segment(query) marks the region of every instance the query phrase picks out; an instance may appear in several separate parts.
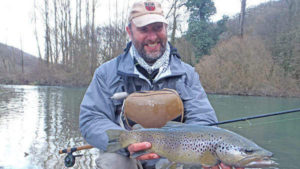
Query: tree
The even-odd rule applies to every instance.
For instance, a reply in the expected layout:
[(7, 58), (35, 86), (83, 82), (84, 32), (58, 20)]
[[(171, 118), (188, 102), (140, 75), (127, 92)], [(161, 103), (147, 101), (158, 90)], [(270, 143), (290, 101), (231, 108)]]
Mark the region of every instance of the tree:
[(240, 20), (240, 35), (243, 39), (244, 31), (244, 25), (245, 19), (246, 5), (246, 0), (241, 0), (241, 5)]
[(176, 30), (177, 32), (179, 28), (180, 30), (180, 21), (180, 17), (184, 15), (181, 14), (183, 13), (182, 9), (184, 6), (187, 0), (172, 0), (170, 1), (172, 2), (168, 1), (169, 2), (171, 6), (166, 16), (167, 20), (169, 18), (171, 18), (171, 23), (169, 23), (169, 28), (171, 31), (171, 44), (175, 45), (176, 41), (175, 40)]
[(214, 14), (216, 13), (216, 9), (214, 5), (214, 2), (210, 0), (188, 0), (186, 4), (185, 4), (187, 8), (190, 12), (190, 17), (188, 21), (188, 26), (189, 26), (185, 36), (188, 41), (190, 41), (190, 43), (194, 45), (197, 61), (198, 61), (200, 57), (204, 55), (208, 55), (210, 53), (210, 49), (216, 44), (219, 38), (219, 35), (225, 31), (225, 24), (229, 17), (225, 17), (216, 24), (215, 24), (210, 21), (210, 17)]

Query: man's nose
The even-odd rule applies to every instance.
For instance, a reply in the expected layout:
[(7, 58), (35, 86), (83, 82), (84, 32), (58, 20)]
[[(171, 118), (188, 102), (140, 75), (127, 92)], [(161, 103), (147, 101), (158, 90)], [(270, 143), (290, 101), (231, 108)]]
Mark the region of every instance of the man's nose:
[(155, 41), (157, 38), (157, 33), (154, 31), (149, 31), (147, 37), (148, 40)]

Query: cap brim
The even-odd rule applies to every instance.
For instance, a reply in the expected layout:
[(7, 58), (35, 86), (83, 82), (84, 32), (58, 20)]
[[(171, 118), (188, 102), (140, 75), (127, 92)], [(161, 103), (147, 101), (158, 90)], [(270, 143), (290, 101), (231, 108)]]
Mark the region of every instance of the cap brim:
[(141, 27), (151, 24), (151, 23), (160, 22), (168, 24), (166, 19), (161, 15), (153, 14), (146, 14), (148, 15), (143, 15), (135, 18), (131, 20), (137, 27)]

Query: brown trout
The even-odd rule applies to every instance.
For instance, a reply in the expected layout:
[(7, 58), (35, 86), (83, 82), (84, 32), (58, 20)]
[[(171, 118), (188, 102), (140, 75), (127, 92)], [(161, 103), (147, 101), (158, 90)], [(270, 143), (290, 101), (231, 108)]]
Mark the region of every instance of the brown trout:
[(150, 142), (153, 146), (146, 152), (152, 152), (166, 158), (173, 163), (198, 165), (200, 164), (207, 167), (215, 166), (221, 162), (228, 165), (236, 167), (259, 168), (277, 166), (277, 163), (271, 159), (272, 153), (262, 148), (253, 142), (235, 133), (228, 130), (216, 127), (197, 125), (184, 124), (180, 125), (173, 125), (168, 126), (168, 123), (165, 127), (159, 128), (143, 128), (129, 131), (121, 130), (108, 130), (107, 132), (109, 139), (109, 144), (107, 150), (110, 152), (126, 147), (133, 143), (144, 142)]

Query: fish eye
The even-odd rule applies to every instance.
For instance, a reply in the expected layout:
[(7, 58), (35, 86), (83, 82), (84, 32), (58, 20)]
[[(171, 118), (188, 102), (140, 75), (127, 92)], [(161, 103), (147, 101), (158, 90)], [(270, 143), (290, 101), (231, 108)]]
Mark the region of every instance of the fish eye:
[(251, 154), (255, 151), (252, 149), (246, 149), (243, 151), (247, 154)]

